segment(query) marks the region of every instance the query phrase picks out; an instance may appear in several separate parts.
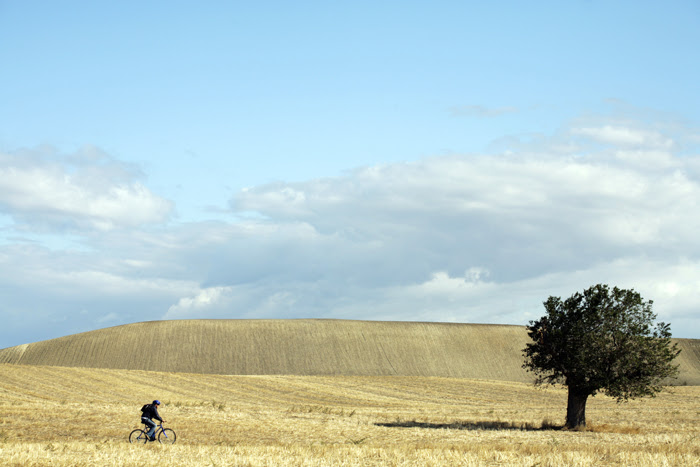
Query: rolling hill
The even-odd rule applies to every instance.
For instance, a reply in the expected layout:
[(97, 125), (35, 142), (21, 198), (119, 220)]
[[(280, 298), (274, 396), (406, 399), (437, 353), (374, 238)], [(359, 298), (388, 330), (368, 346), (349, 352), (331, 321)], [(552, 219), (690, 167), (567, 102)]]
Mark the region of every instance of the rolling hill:
[[(524, 326), (470, 324), (300, 319), (296, 320), (186, 320), (142, 322), (97, 330), (0, 350), (0, 363), (75, 367), (144, 370), (171, 372), (243, 375), (381, 375), (453, 377), (528, 382), (532, 380), (532, 376), (523, 370), (521, 352), (528, 340)], [(700, 385), (700, 339), (676, 339), (682, 352), (678, 359), (681, 371), (678, 384)]]

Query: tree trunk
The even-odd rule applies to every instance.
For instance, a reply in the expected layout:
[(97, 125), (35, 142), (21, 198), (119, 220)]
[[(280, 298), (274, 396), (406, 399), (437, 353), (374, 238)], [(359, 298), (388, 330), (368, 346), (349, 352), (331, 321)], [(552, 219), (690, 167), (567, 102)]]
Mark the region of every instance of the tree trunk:
[(578, 391), (574, 388), (570, 387), (568, 391), (568, 400), (566, 422), (566, 428), (573, 429), (582, 428), (586, 426), (586, 421), (585, 412), (586, 404), (589, 393), (581, 391)]

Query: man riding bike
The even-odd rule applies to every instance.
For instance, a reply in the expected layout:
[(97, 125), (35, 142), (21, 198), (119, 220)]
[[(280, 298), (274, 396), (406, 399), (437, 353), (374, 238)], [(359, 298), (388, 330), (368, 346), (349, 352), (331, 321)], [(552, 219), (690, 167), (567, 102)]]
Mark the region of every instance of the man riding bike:
[(157, 425), (153, 420), (154, 418), (162, 423), (165, 422), (160, 416), (157, 409), (160, 404), (161, 404), (159, 400), (154, 400), (151, 404), (147, 404), (143, 406), (142, 411), (142, 418), (141, 416), (142, 423), (146, 425), (149, 429), (147, 434), (151, 442), (155, 440), (154, 436)]

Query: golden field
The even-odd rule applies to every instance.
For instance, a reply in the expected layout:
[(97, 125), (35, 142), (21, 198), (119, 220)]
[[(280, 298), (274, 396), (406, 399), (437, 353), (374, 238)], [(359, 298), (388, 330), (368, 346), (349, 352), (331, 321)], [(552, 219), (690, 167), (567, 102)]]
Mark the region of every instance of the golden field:
[[(143, 322), (92, 331), (0, 350), (0, 363), (140, 370), (231, 375), (271, 375), (414, 376), (462, 378), (530, 382), (533, 376), (522, 369), (522, 350), (529, 340), (525, 326), (449, 323), (394, 322), (300, 319), (296, 320), (183, 320)], [(680, 365), (680, 374), (676, 384), (700, 385), (700, 339), (676, 339), (682, 351), (676, 362)]]
[[(588, 432), (561, 431), (566, 409), (566, 392), (562, 389), (535, 389), (530, 375), (522, 369), (522, 350), (529, 339), (523, 326), (326, 320), (183, 320), (128, 324), (0, 350), (0, 465), (102, 466), (106, 465), (311, 466), (576, 465), (700, 466), (700, 339), (676, 339), (682, 352), (677, 361), (681, 372), (672, 389), (655, 397), (619, 405), (602, 395), (588, 400)], [(175, 445), (129, 445), (128, 432), (139, 426), (141, 405), (156, 398), (164, 402), (160, 412), (179, 436)]]
[[(0, 364), (0, 465), (101, 466), (105, 465), (256, 466), (300, 465), (313, 466), (394, 465), (398, 466), (477, 465), (518, 465), (526, 466), (597, 465), (700, 466), (700, 386), (678, 386), (653, 398), (619, 404), (601, 395), (588, 400), (589, 432), (570, 432), (554, 428), (563, 423), (567, 394), (561, 389), (538, 389), (521, 382), (421, 376), (241, 376)], [(161, 413), (178, 435), (178, 442), (173, 446), (127, 444), (128, 433), (139, 425), (139, 407), (155, 397), (163, 401)]]

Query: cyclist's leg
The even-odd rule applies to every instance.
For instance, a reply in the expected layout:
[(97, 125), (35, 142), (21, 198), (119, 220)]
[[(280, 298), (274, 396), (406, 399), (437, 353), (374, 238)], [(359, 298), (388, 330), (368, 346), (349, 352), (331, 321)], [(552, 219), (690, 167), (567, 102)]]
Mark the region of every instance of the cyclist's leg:
[(147, 434), (149, 438), (149, 439), (153, 440), (157, 424), (150, 419), (146, 417), (142, 417), (142, 421), (146, 426)]

